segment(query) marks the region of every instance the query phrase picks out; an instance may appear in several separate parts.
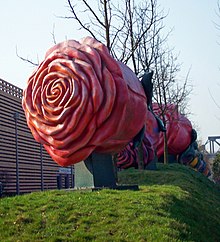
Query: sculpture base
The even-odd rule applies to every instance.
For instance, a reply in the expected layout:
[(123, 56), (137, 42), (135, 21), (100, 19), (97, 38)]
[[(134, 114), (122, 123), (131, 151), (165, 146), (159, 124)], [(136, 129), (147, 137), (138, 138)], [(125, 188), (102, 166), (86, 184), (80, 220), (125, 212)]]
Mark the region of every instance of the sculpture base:
[(81, 189), (91, 189), (92, 191), (99, 190), (105, 188), (124, 190), (130, 189), (131, 190), (138, 190), (138, 186), (136, 185), (117, 185), (116, 182), (116, 174), (113, 163), (112, 156), (107, 154), (104, 154), (92, 153), (86, 160), (78, 163), (74, 165), (75, 173), (74, 177), (75, 181), (75, 185), (74, 189), (76, 190)]

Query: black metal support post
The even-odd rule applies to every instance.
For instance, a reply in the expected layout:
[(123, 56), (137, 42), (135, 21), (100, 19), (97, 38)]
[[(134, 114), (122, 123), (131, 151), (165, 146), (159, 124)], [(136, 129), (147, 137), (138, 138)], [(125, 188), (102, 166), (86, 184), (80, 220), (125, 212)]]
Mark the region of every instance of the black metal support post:
[(75, 167), (75, 187), (76, 189), (85, 188), (103, 188), (101, 187), (115, 188), (116, 186), (116, 181), (113, 169), (112, 155), (92, 153), (86, 160), (81, 162), (74, 165)]
[(15, 127), (15, 144), (16, 154), (15, 152), (16, 160), (16, 193), (18, 196), (20, 192), (19, 181), (19, 167), (18, 152), (18, 127), (17, 127), (18, 125), (19, 113), (17, 112), (14, 113)]
[(74, 188), (74, 166), (71, 166), (71, 187)]
[(75, 189), (90, 189), (95, 190), (103, 188), (107, 188), (123, 190), (128, 189), (134, 190), (138, 190), (138, 186), (136, 185), (122, 185), (118, 186), (116, 183), (116, 177), (113, 165), (112, 155), (104, 154), (92, 153), (86, 160), (75, 164), (74, 166), (75, 174), (74, 172), (75, 185)]
[(57, 176), (57, 187), (58, 189), (62, 189), (62, 176), (63, 175), (59, 174)]
[(44, 189), (44, 181), (43, 166), (43, 148), (41, 143), (40, 145), (40, 155), (41, 169), (41, 191), (45, 190)]
[(70, 174), (66, 174), (64, 180), (65, 178), (65, 186), (66, 190), (68, 188), (70, 188), (69, 175)]

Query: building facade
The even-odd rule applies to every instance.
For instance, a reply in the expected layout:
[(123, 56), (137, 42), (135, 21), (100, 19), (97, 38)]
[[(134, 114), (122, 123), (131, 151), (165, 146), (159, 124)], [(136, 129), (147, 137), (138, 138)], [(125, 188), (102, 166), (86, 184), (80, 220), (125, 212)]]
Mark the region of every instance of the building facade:
[(74, 171), (73, 167), (62, 168), (53, 161), (41, 144), (37, 143), (34, 139), (27, 125), (23, 109), (21, 104), (23, 90), (5, 81), (0, 79), (0, 195), (5, 194), (5, 195), (25, 193), (42, 190), (74, 187)]

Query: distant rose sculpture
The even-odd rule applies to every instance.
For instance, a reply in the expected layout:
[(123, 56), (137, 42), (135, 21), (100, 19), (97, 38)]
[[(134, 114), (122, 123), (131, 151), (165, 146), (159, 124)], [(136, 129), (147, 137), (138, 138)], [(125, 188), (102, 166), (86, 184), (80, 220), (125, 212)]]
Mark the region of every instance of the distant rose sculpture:
[[(192, 125), (189, 119), (180, 113), (178, 111), (177, 107), (173, 104), (168, 104), (165, 110), (165, 118), (167, 123), (166, 127), (167, 131), (167, 139), (168, 153), (177, 157), (179, 163), (189, 166), (206, 176), (210, 176), (211, 174), (210, 169), (203, 157), (202, 153), (199, 151), (197, 142), (196, 141), (197, 137), (197, 133), (192, 127)], [(161, 133), (157, 148), (157, 156), (160, 157), (163, 155), (163, 149), (164, 143), (163, 134)], [(153, 109), (156, 114), (160, 116), (160, 110), (158, 104), (153, 104)]]
[[(211, 174), (209, 165), (205, 161), (201, 152), (199, 151), (197, 141), (196, 143), (197, 136), (196, 131), (192, 127), (190, 120), (180, 113), (178, 112), (177, 107), (173, 104), (168, 104), (166, 108), (165, 116), (166, 122), (167, 138), (168, 154), (173, 156), (177, 159), (179, 163), (189, 166), (208, 177)], [(154, 154), (156, 153), (158, 158), (163, 157), (164, 151), (164, 140), (163, 133), (159, 131), (157, 120), (155, 115), (148, 111), (145, 133), (141, 145), (143, 164), (145, 168), (154, 158)], [(126, 169), (132, 167), (138, 168), (139, 156), (140, 149), (134, 148), (131, 141), (117, 156), (117, 164), (118, 168)], [(154, 113), (162, 118), (160, 114), (160, 109), (158, 104), (154, 103), (152, 105)]]
[[(144, 135), (144, 137), (141, 144), (141, 148), (134, 148), (132, 142), (129, 143), (123, 150), (118, 153), (117, 158), (117, 167), (120, 168), (125, 169), (131, 167), (133, 167), (138, 168), (138, 164), (140, 159), (141, 158), (142, 160), (143, 158), (143, 166), (145, 167), (155, 158), (157, 145), (159, 141), (159, 130), (157, 122), (153, 114), (149, 111), (148, 110), (147, 114), (146, 129)], [(142, 150), (142, 154), (140, 158), (139, 159), (139, 156), (138, 154), (140, 150)]]
[[(179, 113), (177, 107), (173, 104), (167, 104), (167, 106), (165, 110), (165, 115), (164, 115), (167, 123), (166, 127), (167, 131), (166, 131), (168, 142), (167, 147), (168, 145), (168, 153), (172, 155), (176, 155), (180, 154), (190, 145), (191, 141), (192, 125), (190, 121), (184, 116)], [(163, 133), (160, 133), (160, 137), (159, 141), (157, 145), (157, 153), (158, 157), (162, 156), (164, 152), (164, 142)], [(160, 114), (160, 109), (158, 105), (159, 104), (154, 103), (153, 106), (153, 110), (155, 114), (162, 118)]]
[(138, 168), (138, 148), (133, 148), (133, 142), (130, 142), (125, 148), (118, 153), (116, 158), (117, 160), (117, 167), (119, 168), (126, 169), (132, 167)]
[(46, 54), (45, 59), (37, 68), (29, 79), (26, 88), (24, 92), (22, 105), (26, 115), (27, 123), (35, 139), (43, 145), (54, 161), (63, 166), (67, 166), (81, 161), (87, 158), (93, 151), (103, 153), (116, 153), (123, 149), (144, 126), (147, 118), (147, 110), (146, 97), (140, 82), (132, 71), (125, 65), (113, 59), (110, 55), (108, 50), (104, 45), (92, 38), (86, 37), (78, 42), (73, 40), (66, 41), (56, 45), (50, 49)]

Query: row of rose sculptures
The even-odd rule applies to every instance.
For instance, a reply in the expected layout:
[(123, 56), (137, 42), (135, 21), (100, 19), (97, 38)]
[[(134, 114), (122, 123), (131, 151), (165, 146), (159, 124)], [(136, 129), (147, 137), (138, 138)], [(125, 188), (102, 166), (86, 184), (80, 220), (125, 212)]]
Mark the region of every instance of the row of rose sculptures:
[[(79, 162), (89, 157), (92, 152), (111, 154), (117, 154), (117, 166), (121, 168), (137, 167), (139, 158), (138, 151), (142, 146), (144, 166), (147, 166), (154, 158), (163, 156), (163, 134), (160, 121), (160, 107), (156, 104), (151, 104), (151, 93), (152, 89), (148, 77), (140, 81), (128, 66), (114, 59), (110, 54), (106, 46), (91, 37), (87, 37), (79, 41), (70, 40), (57, 44), (48, 50), (44, 60), (36, 69), (30, 77), (24, 92), (22, 105), (26, 115), (27, 123), (35, 139), (42, 144), (55, 162), (62, 166), (68, 166)], [(168, 140), (168, 153), (176, 156), (181, 163), (189, 165), (208, 176), (210, 171), (197, 148), (195, 133), (189, 120), (177, 112), (176, 105), (170, 104), (166, 106), (166, 132)]]

